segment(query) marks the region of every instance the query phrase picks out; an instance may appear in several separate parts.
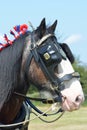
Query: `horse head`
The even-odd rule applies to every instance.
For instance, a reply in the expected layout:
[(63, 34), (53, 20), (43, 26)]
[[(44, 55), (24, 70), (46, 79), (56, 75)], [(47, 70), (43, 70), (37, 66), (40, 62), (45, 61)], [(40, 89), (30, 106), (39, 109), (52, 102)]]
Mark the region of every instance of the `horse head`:
[[(29, 60), (25, 66), (26, 66), (27, 70), (25, 68), (26, 72), (26, 77), (27, 77), (29, 82), (35, 85), (38, 89), (40, 91), (41, 97), (47, 98), (52, 98), (57, 101), (58, 97), (61, 96), (61, 105), (63, 110), (72, 111), (78, 109), (83, 101), (84, 101), (84, 95), (82, 89), (82, 87), (79, 80), (79, 74), (75, 72), (73, 68), (71, 63), (75, 62), (74, 61), (74, 58), (72, 53), (69, 48), (66, 44), (59, 44), (56, 37), (54, 33), (56, 28), (57, 22), (56, 20), (50, 27), (46, 27), (45, 19), (44, 18), (36, 30), (33, 31), (31, 35), (31, 40), (32, 45), (28, 55), (29, 55), (27, 59)], [(31, 59), (32, 60), (28, 59), (31, 53), (32, 53)], [(26, 48), (28, 47), (27, 45)]]
[(12, 123), (13, 121), (16, 117), (19, 111), (24, 100), (24, 97), (20, 97), (14, 93), (17, 92), (26, 95), (27, 92), (30, 85), (31, 84), (35, 85), (40, 93), (41, 97), (47, 99), (52, 99), (53, 103), (56, 102), (60, 102), (61, 106), (63, 110), (72, 111), (78, 109), (83, 101), (84, 101), (84, 96), (83, 92), (82, 87), (79, 80), (79, 74), (75, 72), (72, 66), (73, 61), (74, 63), (74, 58), (72, 53), (69, 48), (65, 43), (63, 44), (58, 43), (57, 39), (55, 35), (55, 31), (57, 24), (57, 20), (50, 26), (48, 27), (46, 26), (45, 19), (43, 19), (40, 24), (36, 29), (31, 32), (27, 32), (14, 41), (14, 43), (6, 48), (1, 52), (0, 53), (0, 87), (0, 122), (8, 124), (8, 123)]

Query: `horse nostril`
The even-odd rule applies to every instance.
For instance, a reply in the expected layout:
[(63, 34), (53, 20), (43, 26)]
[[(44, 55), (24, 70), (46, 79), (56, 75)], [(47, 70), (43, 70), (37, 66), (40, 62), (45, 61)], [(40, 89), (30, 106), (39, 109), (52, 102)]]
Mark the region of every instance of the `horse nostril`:
[(77, 96), (75, 101), (81, 103), (83, 101), (83, 97), (80, 95), (78, 96)]

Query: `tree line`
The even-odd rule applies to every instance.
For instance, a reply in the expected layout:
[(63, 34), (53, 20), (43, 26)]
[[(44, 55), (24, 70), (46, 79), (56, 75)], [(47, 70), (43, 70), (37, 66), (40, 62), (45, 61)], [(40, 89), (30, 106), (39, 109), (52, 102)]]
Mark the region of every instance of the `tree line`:
[(75, 71), (79, 72), (80, 76), (80, 80), (83, 90), (86, 96), (87, 94), (87, 66), (81, 63), (79, 59), (78, 59), (74, 62), (73, 66), (75, 70)]

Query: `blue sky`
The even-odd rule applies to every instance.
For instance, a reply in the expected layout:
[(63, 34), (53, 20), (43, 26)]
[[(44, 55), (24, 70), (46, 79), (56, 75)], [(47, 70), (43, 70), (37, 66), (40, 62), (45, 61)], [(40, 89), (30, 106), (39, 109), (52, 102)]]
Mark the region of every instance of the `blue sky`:
[(41, 20), (45, 17), (46, 19), (47, 24), (50, 25), (57, 19), (58, 20), (58, 24), (56, 30), (56, 35), (59, 39), (59, 42), (67, 42), (75, 56), (79, 57), (83, 64), (87, 64), (87, 23), (87, 0), (42, 0), (44, 1), (40, 0), (14, 0), (16, 1), (8, 0), (1, 0), (0, 3), (0, 34), (9, 33), (9, 30), (15, 25), (26, 23), (27, 24), (30, 20), (35, 28), (39, 25)]

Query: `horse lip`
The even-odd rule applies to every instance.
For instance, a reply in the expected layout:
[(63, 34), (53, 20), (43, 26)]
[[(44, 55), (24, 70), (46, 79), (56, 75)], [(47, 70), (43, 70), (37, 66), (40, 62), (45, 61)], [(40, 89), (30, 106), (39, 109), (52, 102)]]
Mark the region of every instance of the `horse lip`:
[[(79, 109), (80, 105), (81, 104), (76, 104), (78, 103), (71, 101), (73, 102), (68, 101), (66, 97), (64, 97), (62, 104), (63, 109), (65, 110), (66, 109), (66, 111), (71, 111)], [(65, 109), (64, 108), (65, 106)]]
[[(70, 110), (68, 111), (71, 111), (79, 109), (80, 105), (75, 104), (77, 103), (72, 102), (71, 104), (68, 104)], [(73, 105), (73, 109), (72, 107)]]

